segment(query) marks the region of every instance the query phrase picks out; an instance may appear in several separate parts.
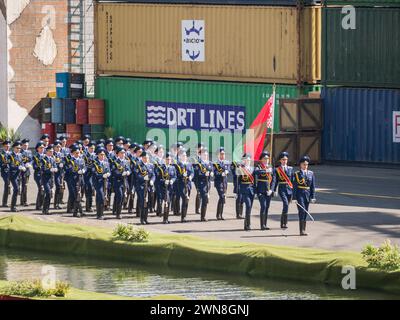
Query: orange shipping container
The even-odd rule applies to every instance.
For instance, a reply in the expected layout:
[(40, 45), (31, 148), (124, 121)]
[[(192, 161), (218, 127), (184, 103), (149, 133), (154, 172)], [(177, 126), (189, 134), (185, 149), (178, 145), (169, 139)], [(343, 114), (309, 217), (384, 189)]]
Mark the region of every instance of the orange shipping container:
[(317, 7), (298, 8), (294, 7), (243, 6), (145, 4), (98, 3), (96, 11), (96, 65), (98, 74), (219, 80), (286, 83), (295, 84), (299, 82), (316, 83), (321, 77), (321, 9)]
[(88, 124), (94, 124), (103, 125), (105, 121), (104, 111), (104, 100), (98, 99), (89, 99), (88, 102)]

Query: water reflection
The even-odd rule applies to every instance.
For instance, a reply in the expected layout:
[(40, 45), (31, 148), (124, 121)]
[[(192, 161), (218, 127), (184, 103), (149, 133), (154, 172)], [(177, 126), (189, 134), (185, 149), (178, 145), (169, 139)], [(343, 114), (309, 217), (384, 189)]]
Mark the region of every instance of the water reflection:
[(376, 292), (358, 290), (354, 291), (345, 291), (338, 288), (300, 283), (256, 279), (247, 277), (231, 276), (224, 276), (218, 274), (195, 272), (190, 272), (163, 267), (157, 267), (119, 263), (69, 256), (62, 257), (44, 254), (11, 250), (0, 251), (0, 280), (8, 280), (37, 279), (42, 277), (42, 266), (47, 265), (55, 266), (58, 280), (68, 281), (74, 287), (90, 291), (126, 296), (147, 297), (158, 295), (180, 295), (190, 299), (261, 299), (265, 300), (272, 299), (394, 299), (398, 297)]

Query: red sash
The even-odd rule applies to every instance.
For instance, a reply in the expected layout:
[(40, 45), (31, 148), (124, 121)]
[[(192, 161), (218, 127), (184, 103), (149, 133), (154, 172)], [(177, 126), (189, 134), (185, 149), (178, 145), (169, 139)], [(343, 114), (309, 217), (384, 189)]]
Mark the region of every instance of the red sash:
[(289, 187), (293, 189), (293, 185), (289, 178), (285, 172), (282, 168), (283, 167), (278, 167), (277, 169), (281, 177), (283, 177), (285, 181), (286, 181), (289, 186)]
[(242, 170), (251, 182), (253, 185), (254, 183), (254, 178), (252, 174), (244, 167), (241, 168)]

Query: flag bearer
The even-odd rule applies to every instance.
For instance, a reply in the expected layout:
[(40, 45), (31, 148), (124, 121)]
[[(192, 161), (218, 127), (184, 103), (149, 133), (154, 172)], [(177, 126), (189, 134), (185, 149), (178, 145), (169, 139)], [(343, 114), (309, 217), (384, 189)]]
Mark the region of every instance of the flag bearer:
[(181, 213), (181, 222), (186, 222), (186, 218), (188, 207), (188, 202), (190, 197), (191, 187), (191, 183), (193, 176), (193, 169), (191, 164), (187, 160), (187, 154), (185, 149), (181, 149), (179, 152), (179, 159), (174, 165), (176, 170), (177, 178), (175, 184), (175, 207), (177, 211)]
[(62, 151), (62, 146), (61, 141), (57, 140), (55, 140), (54, 145), (54, 150), (53, 154), (55, 162), (56, 162), (57, 170), (54, 174), (55, 193), (54, 198), (54, 209), (61, 209), (60, 205), (61, 203), (64, 190), (64, 157), (65, 157)]
[(311, 159), (307, 156), (303, 156), (299, 162), (300, 166), (300, 170), (296, 171), (294, 175), (293, 186), (294, 186), (293, 193), (293, 198), (298, 208), (299, 220), (300, 236), (307, 236), (306, 230), (306, 226), (307, 212), (305, 212), (309, 210), (309, 203), (316, 203), (315, 194), (315, 178), (314, 173), (310, 170), (308, 168)]
[(269, 152), (262, 152), (259, 159), (260, 163), (256, 166), (254, 174), (255, 178), (255, 185), (256, 191), (260, 204), (260, 224), (261, 230), (270, 230), (267, 226), (268, 211), (269, 209), (271, 199), (273, 195), (274, 181), (273, 169), (269, 164), (270, 156)]
[(29, 149), (29, 139), (24, 139), (21, 141), (22, 145), (21, 153), (22, 155), (22, 160), (24, 165), (26, 169), (25, 171), (21, 173), (21, 206), (28, 206), (27, 197), (27, 192), (30, 174), (30, 169), (32, 166), (31, 161), (32, 163), (32, 153)]
[(42, 158), (44, 155), (44, 143), (40, 141), (41, 142), (38, 142), (35, 148), (36, 151), (33, 156), (33, 161), (32, 163), (34, 171), (34, 180), (37, 186), (38, 191), (36, 201), (36, 210), (42, 210), (44, 193), (43, 194), (42, 175)]
[(8, 207), (7, 202), (8, 202), (8, 198), (10, 191), (10, 181), (9, 172), (8, 155), (10, 154), (11, 142), (11, 141), (7, 139), (5, 140), (4, 140), (2, 144), (3, 148), (0, 153), (0, 168), (1, 174), (4, 184), (4, 188), (2, 202), (2, 207)]
[(274, 193), (278, 188), (278, 193), (282, 201), (283, 205), (282, 213), (281, 218), (281, 228), (286, 229), (288, 221), (288, 211), (289, 203), (291, 202), (293, 193), (293, 185), (292, 183), (294, 171), (292, 166), (288, 166), (288, 160), (289, 154), (286, 152), (281, 152), (278, 158), (280, 165), (275, 168), (274, 172), (276, 184), (274, 186)]
[(19, 183), (20, 185), (21, 174), (27, 169), (23, 163), (21, 151), (21, 142), (17, 141), (12, 145), (13, 151), (8, 155), (9, 171), (9, 178), (12, 185), (13, 189), (11, 204), (11, 211), (16, 212), (18, 211), (16, 207), (17, 199), (20, 190)]
[(238, 176), (238, 183), (239, 193), (246, 208), (245, 213), (244, 230), (248, 231), (251, 230), (250, 221), (251, 212), (254, 199), (255, 192), (254, 187), (254, 178), (253, 174), (255, 169), (251, 165), (251, 156), (245, 153), (242, 158), (242, 164), (239, 166), (237, 174)]
[(96, 149), (96, 154), (97, 156), (93, 163), (92, 170), (92, 179), (94, 187), (96, 191), (96, 211), (97, 219), (102, 220), (104, 219), (105, 195), (105, 191), (104, 188), (107, 188), (108, 180), (111, 174), (109, 164), (106, 158), (106, 152), (105, 148), (101, 147)]
[(218, 160), (214, 163), (213, 167), (214, 179), (214, 186), (216, 189), (219, 197), (217, 207), (217, 211), (216, 216), (217, 220), (224, 220), (223, 215), (223, 211), (226, 197), (227, 187), (227, 179), (229, 172), (230, 164), (225, 158), (225, 151), (223, 147), (219, 147)]
[(42, 180), (44, 191), (44, 198), (42, 212), (44, 215), (49, 214), (50, 203), (52, 196), (52, 190), (54, 186), (54, 175), (58, 170), (56, 162), (53, 155), (54, 150), (52, 144), (49, 144), (46, 148), (46, 152), (42, 159)]

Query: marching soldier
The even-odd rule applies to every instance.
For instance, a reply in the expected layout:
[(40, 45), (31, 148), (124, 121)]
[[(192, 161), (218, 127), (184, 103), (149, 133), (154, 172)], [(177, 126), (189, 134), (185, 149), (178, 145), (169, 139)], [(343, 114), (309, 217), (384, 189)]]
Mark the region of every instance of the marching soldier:
[(132, 213), (133, 211), (134, 202), (135, 196), (135, 187), (136, 179), (135, 170), (136, 164), (138, 160), (136, 156), (135, 151), (137, 145), (138, 144), (134, 143), (129, 145), (129, 152), (125, 153), (129, 161), (130, 169), (131, 173), (128, 179), (128, 184), (129, 188), (128, 193), (128, 198), (127, 203), (128, 213)]
[(91, 141), (91, 136), (87, 134), (83, 136), (81, 140), (82, 141), (83, 151), (86, 152), (89, 146), (89, 144)]
[(32, 153), (29, 149), (29, 144), (30, 140), (28, 139), (24, 139), (21, 141), (22, 145), (22, 151), (21, 149), (22, 159), (23, 163), (26, 169), (24, 172), (21, 172), (21, 206), (28, 206), (27, 197), (27, 192), (30, 174), (30, 169), (32, 166), (31, 161), (32, 163)]
[(17, 140), (13, 145), (13, 151), (8, 155), (9, 171), (9, 178), (12, 185), (13, 189), (11, 204), (11, 211), (16, 212), (18, 211), (16, 207), (17, 199), (19, 192), (20, 194), (20, 189), (19, 184), (20, 186), (21, 173), (27, 170), (23, 163), (21, 151), (21, 143)]
[(269, 152), (262, 152), (260, 156), (259, 163), (256, 167), (254, 172), (255, 180), (255, 185), (256, 191), (260, 204), (260, 224), (261, 230), (270, 230), (267, 226), (268, 211), (269, 209), (271, 199), (273, 195), (274, 181), (273, 169), (269, 164), (270, 156)]
[(108, 179), (111, 175), (108, 161), (106, 159), (105, 148), (101, 147), (96, 149), (97, 158), (93, 161), (92, 174), (93, 184), (96, 191), (96, 211), (97, 219), (102, 220), (104, 219), (105, 198), (106, 190), (108, 183)]
[(67, 140), (65, 136), (60, 136), (58, 140), (61, 142), (61, 152), (62, 152), (64, 157), (70, 153), (70, 151), (66, 144), (67, 144)]
[[(151, 169), (154, 173), (154, 168), (153, 164), (154, 158), (155, 144), (153, 140), (145, 140), (143, 144), (144, 150), (149, 158), (149, 161), (148, 166), (152, 167)], [(154, 212), (155, 200), (155, 189), (153, 184), (152, 184), (148, 186), (148, 203), (147, 207), (148, 213), (152, 213)]]
[(4, 189), (2, 201), (2, 207), (8, 207), (7, 202), (8, 204), (8, 198), (10, 191), (10, 182), (9, 171), (8, 156), (10, 153), (11, 141), (7, 139), (5, 140), (4, 140), (2, 144), (3, 148), (0, 153), (0, 166), (1, 174), (4, 184)]
[(188, 207), (188, 202), (190, 197), (191, 187), (191, 182), (193, 178), (193, 169), (191, 164), (187, 160), (187, 154), (185, 149), (181, 149), (179, 153), (179, 159), (174, 165), (176, 170), (177, 178), (175, 184), (175, 206), (176, 210), (181, 213), (181, 222), (186, 222), (186, 218)]
[(314, 173), (310, 170), (308, 170), (308, 166), (310, 162), (310, 158), (308, 156), (304, 156), (299, 160), (300, 166), (300, 170), (296, 171), (294, 175), (293, 184), (293, 196), (294, 202), (298, 208), (299, 222), (300, 236), (307, 236), (306, 229), (306, 225), (307, 213), (309, 209), (309, 203), (316, 203), (315, 194), (315, 180)]
[(37, 186), (38, 191), (36, 201), (36, 210), (42, 210), (44, 193), (43, 195), (42, 174), (42, 158), (44, 155), (44, 144), (42, 141), (38, 142), (35, 148), (36, 151), (33, 156), (33, 161), (32, 163), (34, 171), (34, 180)]
[(288, 221), (288, 211), (289, 203), (291, 202), (293, 193), (293, 186), (292, 182), (293, 178), (293, 167), (288, 166), (288, 158), (289, 154), (286, 152), (282, 152), (278, 158), (280, 162), (279, 166), (275, 168), (274, 172), (276, 183), (274, 186), (274, 193), (278, 188), (278, 193), (282, 201), (283, 205), (282, 213), (281, 218), (281, 228), (286, 230)]
[(255, 192), (254, 187), (254, 178), (253, 173), (254, 169), (251, 165), (251, 156), (248, 154), (244, 154), (242, 160), (242, 164), (238, 168), (237, 174), (238, 178), (238, 183), (239, 193), (244, 203), (246, 208), (245, 213), (244, 230), (247, 231), (251, 230), (250, 222), (251, 216), (251, 212), (253, 204)]
[(48, 148), (47, 147), (49, 144), (49, 135), (47, 134), (43, 134), (40, 139), (40, 141), (44, 144), (44, 148)]
[(155, 150), (153, 160), (154, 170), (156, 177), (154, 188), (155, 188), (155, 202), (156, 212), (157, 216), (162, 216), (163, 208), (162, 209), (162, 204), (164, 201), (164, 197), (160, 197), (158, 196), (163, 196), (165, 194), (164, 189), (165, 189), (165, 185), (163, 183), (162, 175), (160, 175), (160, 170), (164, 171), (165, 164), (164, 161), (164, 147), (160, 144)]
[(155, 177), (152, 166), (150, 166), (149, 161), (149, 157), (146, 151), (142, 151), (140, 157), (142, 158), (137, 162), (136, 171), (136, 188), (138, 199), (139, 204), (137, 208), (139, 212), (140, 218), (140, 224), (148, 224), (147, 218), (148, 218), (148, 187), (154, 185)]
[[(198, 184), (197, 176), (195, 174), (193, 180), (193, 181), (196, 191), (195, 208), (195, 212), (196, 214), (200, 214), (201, 196)], [(201, 142), (197, 144), (196, 154), (193, 159), (193, 162), (196, 163), (200, 161), (201, 150), (202, 151), (204, 147), (204, 144)]]
[(66, 157), (65, 171), (65, 175), (67, 184), (69, 191), (69, 197), (68, 201), (71, 209), (70, 209), (73, 213), (73, 217), (79, 217), (83, 216), (83, 212), (81, 204), (82, 192), (83, 176), (85, 172), (85, 164), (83, 160), (80, 155), (80, 148), (78, 144), (73, 144), (70, 149), (70, 156)]
[[(111, 166), (112, 161), (116, 159), (116, 156), (114, 150), (114, 142), (112, 138), (110, 138), (105, 141), (106, 151), (106, 157), (109, 164)], [(108, 210), (110, 206), (111, 202), (112, 186), (112, 182), (113, 176), (111, 176), (108, 180), (108, 184), (107, 188), (106, 199), (105, 210)]]
[(62, 201), (63, 193), (65, 188), (64, 183), (65, 185), (64, 178), (64, 157), (65, 157), (62, 151), (61, 141), (57, 140), (54, 143), (54, 150), (53, 154), (57, 169), (57, 170), (54, 174), (55, 193), (54, 198), (54, 209), (61, 209), (60, 205)]
[(127, 179), (130, 174), (129, 162), (125, 159), (125, 149), (119, 145), (116, 149), (116, 159), (111, 161), (110, 168), (112, 176), (112, 184), (115, 195), (113, 209), (113, 213), (116, 215), (117, 219), (121, 219), (121, 215), (124, 197), (124, 190), (128, 191), (127, 183)]
[(85, 162), (86, 170), (85, 174), (84, 175), (85, 195), (86, 201), (86, 206), (85, 211), (88, 212), (93, 212), (92, 208), (93, 194), (93, 188), (92, 175), (93, 163), (96, 157), (95, 150), (95, 142), (91, 141), (86, 145), (86, 150), (83, 155), (83, 158)]
[(115, 148), (116, 150), (118, 146), (119, 147), (123, 148), (124, 146), (125, 138), (123, 136), (119, 136), (115, 138), (114, 141)]
[(52, 191), (54, 184), (54, 174), (58, 171), (56, 162), (53, 156), (53, 145), (49, 144), (46, 148), (46, 152), (42, 159), (42, 180), (44, 191), (44, 197), (42, 213), (46, 215), (46, 214), (50, 214), (49, 213), (50, 204), (52, 196)]
[(226, 197), (227, 187), (227, 178), (229, 173), (229, 169), (230, 165), (228, 161), (225, 160), (225, 151), (223, 147), (219, 148), (218, 159), (214, 164), (214, 186), (216, 189), (219, 197), (217, 207), (217, 211), (216, 216), (217, 220), (224, 220), (223, 215), (223, 211)]
[(197, 181), (197, 191), (200, 196), (200, 205), (201, 221), (207, 221), (206, 217), (205, 219), (206, 214), (209, 197), (210, 185), (210, 179), (213, 174), (212, 168), (212, 164), (208, 160), (208, 149), (202, 148), (199, 152), (200, 157), (198, 161), (193, 165), (194, 174), (194, 178), (193, 180)]
[(239, 191), (239, 177), (237, 174), (240, 164), (233, 160), (230, 166), (230, 170), (232, 174), (233, 178), (233, 183), (234, 189), (233, 191), (235, 195), (235, 206), (236, 218), (239, 219), (243, 219), (243, 201), (241, 195)]

